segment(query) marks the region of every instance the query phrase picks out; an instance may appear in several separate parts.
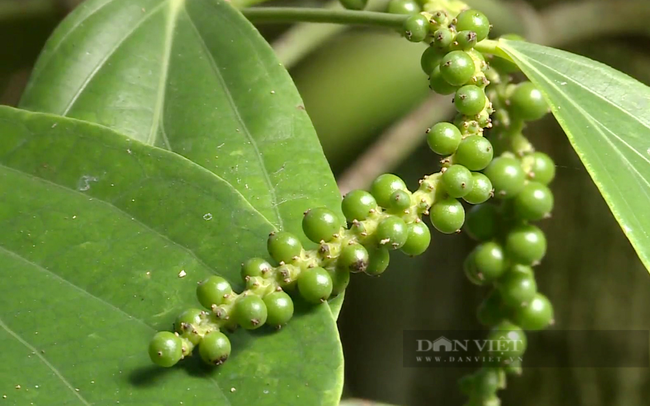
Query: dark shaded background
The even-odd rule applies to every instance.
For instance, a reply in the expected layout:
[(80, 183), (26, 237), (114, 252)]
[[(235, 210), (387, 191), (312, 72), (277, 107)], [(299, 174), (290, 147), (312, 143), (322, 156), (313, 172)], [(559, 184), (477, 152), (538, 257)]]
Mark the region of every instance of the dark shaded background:
[[(445, 236), (434, 232), (433, 244), (425, 255), (412, 259), (396, 253), (389, 269), (381, 278), (353, 277), (339, 323), (346, 359), (346, 395), (401, 405), (461, 405), (465, 401), (457, 389), (456, 380), (467, 371), (459, 369), (408, 369), (402, 367), (402, 332), (406, 329), (479, 329), (474, 313), (486, 291), (469, 284), (462, 272), (462, 261), (475, 244), (465, 234)], [(552, 186), (557, 204), (552, 218), (541, 223), (549, 239), (548, 255), (536, 272), (539, 288), (554, 303), (557, 329), (650, 329), (650, 279), (558, 125), (549, 117), (528, 127), (528, 133), (537, 149), (549, 153), (557, 163), (557, 177)], [(422, 44), (411, 44), (385, 30), (352, 29), (343, 31), (325, 41), (323, 45), (289, 67), (304, 100), (335, 173), (341, 179), (387, 128), (411, 112), (429, 95), (427, 79), (418, 67)], [(490, 1), (473, 1), (487, 5), (488, 14), (498, 13), (501, 31), (516, 30), (533, 40), (547, 43), (600, 60), (649, 84), (650, 78), (650, 1), (592, 0), (608, 7), (593, 14), (577, 14), (574, 20), (559, 22), (560, 28), (540, 24), (542, 13), (552, 7), (570, 7), (577, 2), (541, 0), (500, 2), (502, 10), (495, 9)], [(560, 369), (527, 369), (522, 377), (509, 379), (509, 388), (503, 394), (503, 405), (632, 406), (650, 405), (650, 373), (645, 369), (609, 369), (566, 368)], [(31, 66), (50, 31), (78, 0), (0, 0), (0, 104), (15, 104), (29, 76)], [(448, 108), (438, 102), (431, 111), (430, 123), (414, 123), (415, 130), (398, 134), (393, 144), (414, 144), (416, 150), (394, 157), (399, 166), (382, 168), (397, 173), (414, 189), (421, 175), (437, 171), (437, 158), (424, 144), (423, 129), (447, 115)], [(527, 350), (550, 357), (573, 357), (589, 344), (547, 342)], [(261, 28), (270, 43), (280, 39), (287, 26)], [(350, 183), (346, 178), (344, 186), (366, 187), (363, 179)], [(598, 25), (593, 31), (583, 28)]]

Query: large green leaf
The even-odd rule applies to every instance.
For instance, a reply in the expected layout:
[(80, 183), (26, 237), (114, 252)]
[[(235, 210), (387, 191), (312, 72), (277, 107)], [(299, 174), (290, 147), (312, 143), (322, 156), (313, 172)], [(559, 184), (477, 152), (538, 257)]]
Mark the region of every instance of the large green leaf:
[(501, 41), (500, 47), (544, 93), (556, 118), (565, 131), (574, 148), (645, 266), (650, 270), (650, 158), (650, 88), (630, 77), (607, 66), (584, 57), (547, 47), (516, 41)]
[[(279, 63), (270, 47), (251, 24), (225, 0), (88, 0), (63, 22), (46, 45), (20, 104), (22, 108), (76, 118), (107, 126), (144, 143), (176, 152), (220, 176), (234, 187), (276, 227), (302, 235), (300, 221), (313, 196), (318, 196), (320, 203), (339, 211), (340, 196), (308, 115), (288, 73)], [(342, 301), (340, 297), (332, 302), (334, 314), (338, 313)]]
[(237, 265), (244, 259), (265, 249), (265, 236), (275, 226), (243, 197), (230, 183), (179, 155), (133, 141), (103, 127), (66, 118), (0, 107), (0, 380), (0, 394), (7, 394), (6, 405), (118, 405), (336, 405), (342, 389), (342, 353), (334, 320), (326, 304), (300, 310), (288, 326), (277, 333), (266, 329), (254, 332), (240, 331), (232, 335), (233, 351), (230, 361), (216, 369), (203, 368), (192, 358), (169, 370), (152, 366), (146, 351), (148, 341), (156, 329), (168, 329), (179, 310), (196, 305), (194, 291), (197, 281), (213, 273), (221, 274), (241, 289)]

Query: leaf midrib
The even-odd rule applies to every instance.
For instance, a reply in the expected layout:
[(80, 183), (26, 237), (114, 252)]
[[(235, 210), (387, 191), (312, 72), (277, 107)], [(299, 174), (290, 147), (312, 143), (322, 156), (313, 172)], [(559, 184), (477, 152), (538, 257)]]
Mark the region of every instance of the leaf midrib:
[(278, 224), (280, 229), (284, 228), (282, 217), (280, 213), (277, 195), (275, 188), (272, 184), (264, 161), (258, 147), (257, 142), (251, 134), (245, 122), (241, 116), (239, 109), (234, 100), (231, 92), (225, 81), (216, 61), (210, 52), (208, 47), (191, 17), (184, 7), (185, 16), (186, 15), (191, 26), (196, 35), (209, 62), (211, 67), (223, 88), (227, 99), (234, 113), (237, 120), (243, 128), (243, 131), (254, 150), (254, 155), (260, 167), (265, 182), (269, 191), (271, 199), (271, 205), (277, 218)]
[[(91, 404), (83, 398), (79, 392), (74, 389), (74, 388), (58, 370), (55, 366), (50, 363), (40, 352), (18, 334), (11, 329), (3, 322), (2, 318), (0, 318), (0, 327), (19, 342), (30, 350), (31, 354), (36, 355), (42, 363), (46, 365), (60, 380), (85, 406), (91, 406)], [(5, 249), (0, 245), (0, 251)], [(24, 260), (24, 258), (18, 256), (19, 259)], [(10, 254), (14, 253), (4, 250)]]

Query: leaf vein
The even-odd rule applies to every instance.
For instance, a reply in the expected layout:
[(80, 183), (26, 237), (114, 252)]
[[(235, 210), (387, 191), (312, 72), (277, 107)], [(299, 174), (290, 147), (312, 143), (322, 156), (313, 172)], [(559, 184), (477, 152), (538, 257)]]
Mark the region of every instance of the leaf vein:
[(256, 159), (261, 167), (262, 174), (269, 191), (271, 200), (271, 205), (276, 215), (280, 230), (283, 228), (283, 221), (277, 203), (278, 200), (275, 188), (272, 183), (262, 156), (255, 140), (242, 117), (237, 106), (214, 57), (210, 52), (205, 41), (201, 35), (190, 15), (186, 12), (189, 22), (201, 44), (210, 64), (224, 91), (226, 97), (233, 111), (238, 122), (242, 125), (244, 133), (253, 147)]

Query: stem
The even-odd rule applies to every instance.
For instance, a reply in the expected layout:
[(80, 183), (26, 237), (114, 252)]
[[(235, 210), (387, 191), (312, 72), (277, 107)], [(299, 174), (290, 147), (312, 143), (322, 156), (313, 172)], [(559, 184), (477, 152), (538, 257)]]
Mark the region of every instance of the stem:
[[(310, 53), (319, 47), (333, 37), (348, 29), (346, 26), (337, 24), (322, 24), (300, 23), (295, 25), (273, 42), (272, 46), (280, 62), (288, 69), (292, 67)], [(370, 0), (365, 11), (378, 11), (386, 8), (386, 2), (382, 0)], [(339, 0), (332, 0), (325, 4), (324, 9), (343, 10)]]
[(503, 58), (509, 61), (513, 62), (509, 55), (508, 55), (503, 51), (499, 48), (499, 41), (495, 40), (483, 40), (475, 46), (475, 49), (481, 53), (490, 54)]
[(295, 8), (273, 7), (265, 7), (263, 8), (251, 8), (242, 10), (243, 15), (249, 19), (252, 23), (283, 23), (298, 22), (329, 23), (353, 25), (375, 26), (393, 28), (400, 28), (409, 15), (399, 15), (368, 11), (337, 10), (331, 9)]

